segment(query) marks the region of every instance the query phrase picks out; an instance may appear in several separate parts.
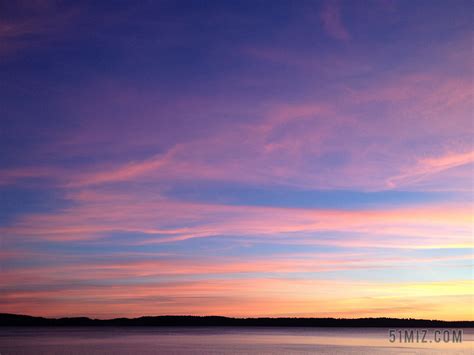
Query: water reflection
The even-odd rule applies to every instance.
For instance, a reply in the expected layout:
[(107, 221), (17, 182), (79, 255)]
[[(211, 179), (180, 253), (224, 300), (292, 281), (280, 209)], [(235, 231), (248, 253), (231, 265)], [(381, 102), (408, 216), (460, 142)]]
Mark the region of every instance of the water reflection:
[(464, 329), (463, 343), (434, 343), (433, 330), (429, 330), (426, 338), (432, 343), (389, 343), (388, 329), (358, 328), (185, 328), (138, 328), (101, 328), (3, 328), (0, 332), (0, 354), (7, 354), (131, 354), (310, 354), (314, 353), (327, 354), (434, 354), (471, 354), (473, 350), (474, 333), (472, 329)]

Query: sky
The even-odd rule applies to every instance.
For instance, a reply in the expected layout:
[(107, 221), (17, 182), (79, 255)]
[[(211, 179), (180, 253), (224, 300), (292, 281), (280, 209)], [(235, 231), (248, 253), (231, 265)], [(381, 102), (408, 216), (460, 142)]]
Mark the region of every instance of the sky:
[(133, 317), (145, 315), (301, 316), (320, 317), (404, 317), (452, 320), (474, 320), (473, 247), (474, 178), (473, 113), (473, 3), (469, 1), (388, 0), (340, 1), (68, 1), (0, 1), (0, 312), (47, 316)]

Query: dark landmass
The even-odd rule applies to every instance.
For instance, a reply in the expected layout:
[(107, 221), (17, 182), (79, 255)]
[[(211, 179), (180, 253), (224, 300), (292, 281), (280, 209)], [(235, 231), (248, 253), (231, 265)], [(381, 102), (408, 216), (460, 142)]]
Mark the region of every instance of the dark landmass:
[(27, 326), (31, 327), (56, 326), (164, 326), (208, 327), (212, 326), (251, 327), (377, 327), (400, 328), (434, 328), (438, 327), (447, 328), (469, 328), (474, 327), (474, 321), (449, 321), (414, 319), (380, 318), (362, 318), (354, 319), (332, 318), (233, 318), (217, 316), (149, 316), (137, 318), (119, 318), (103, 320), (84, 317), (64, 318), (56, 319), (4, 313), (0, 313), (0, 326)]

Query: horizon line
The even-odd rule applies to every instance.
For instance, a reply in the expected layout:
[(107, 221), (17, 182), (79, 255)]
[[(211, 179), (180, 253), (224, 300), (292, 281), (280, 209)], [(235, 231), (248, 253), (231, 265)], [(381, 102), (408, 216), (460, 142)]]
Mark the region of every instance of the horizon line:
[(474, 327), (474, 320), (445, 320), (439, 319), (407, 318), (385, 317), (381, 316), (377, 317), (341, 318), (335, 317), (314, 317), (282, 316), (273, 317), (269, 316), (241, 317), (237, 317), (217, 315), (194, 315), (190, 314), (184, 315), (167, 314), (163, 315), (143, 315), (135, 317), (125, 317), (101, 318), (95, 318), (87, 316), (71, 316), (51, 317), (23, 314), (0, 312), (0, 318), (7, 316), (33, 318), (52, 321), (61, 320), (87, 319), (93, 321), (105, 321), (128, 320), (132, 321), (147, 318), (209, 318), (218, 318), (228, 320), (246, 320), (250, 321), (255, 320), (323, 320), (346, 321), (381, 320), (427, 322), (454, 323), (473, 323)]

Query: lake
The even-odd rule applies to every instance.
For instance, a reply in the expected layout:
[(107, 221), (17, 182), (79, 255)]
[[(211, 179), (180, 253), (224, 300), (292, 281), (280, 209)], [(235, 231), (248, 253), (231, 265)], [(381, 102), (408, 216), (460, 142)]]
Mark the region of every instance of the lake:
[(463, 329), (463, 343), (444, 343), (441, 335), (437, 338), (441, 343), (435, 343), (434, 329), (428, 329), (425, 339), (427, 343), (406, 343), (397, 341), (392, 344), (389, 340), (389, 329), (381, 328), (259, 328), (247, 327), (243, 328), (225, 327), (188, 328), (184, 327), (112, 327), (24, 328), (2, 327), (0, 331), (0, 355), (21, 354), (29, 355), (54, 354), (135, 354), (308, 354), (434, 354), (473, 354), (474, 329)]

